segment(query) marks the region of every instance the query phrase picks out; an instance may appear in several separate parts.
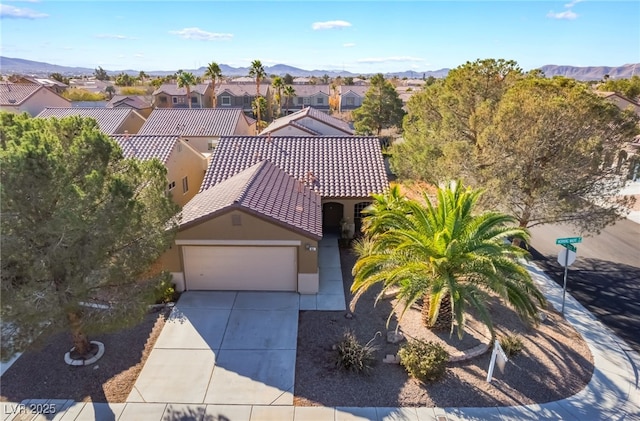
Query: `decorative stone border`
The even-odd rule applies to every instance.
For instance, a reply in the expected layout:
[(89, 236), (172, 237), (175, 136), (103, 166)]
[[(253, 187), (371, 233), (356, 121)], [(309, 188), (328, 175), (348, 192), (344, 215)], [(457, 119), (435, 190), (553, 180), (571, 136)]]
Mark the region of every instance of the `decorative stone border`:
[(66, 364), (73, 366), (85, 366), (90, 365), (98, 361), (104, 354), (105, 350), (104, 344), (100, 342), (96, 341), (90, 341), (91, 344), (98, 346), (98, 352), (93, 357), (86, 360), (77, 360), (71, 358), (71, 353), (75, 350), (74, 346), (69, 352), (65, 353), (64, 359)]
[(490, 332), (488, 328), (483, 323), (484, 333), (484, 342), (472, 348), (454, 353), (449, 356), (448, 362), (456, 362), (465, 361), (474, 358), (487, 352), (491, 347), (493, 340)]

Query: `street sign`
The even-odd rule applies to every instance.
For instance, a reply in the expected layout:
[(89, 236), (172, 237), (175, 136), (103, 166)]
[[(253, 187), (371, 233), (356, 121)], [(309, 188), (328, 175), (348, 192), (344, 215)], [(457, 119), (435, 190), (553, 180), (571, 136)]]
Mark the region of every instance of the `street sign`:
[(568, 244), (581, 243), (582, 241), (582, 237), (569, 237), (567, 238), (560, 238), (556, 239), (556, 244), (561, 245)]
[(577, 252), (577, 248), (571, 244), (562, 244), (562, 246), (569, 250), (573, 252)]
[(574, 263), (576, 259), (576, 254), (574, 251), (567, 249), (563, 249), (559, 252), (557, 260), (559, 264), (563, 267), (567, 267)]

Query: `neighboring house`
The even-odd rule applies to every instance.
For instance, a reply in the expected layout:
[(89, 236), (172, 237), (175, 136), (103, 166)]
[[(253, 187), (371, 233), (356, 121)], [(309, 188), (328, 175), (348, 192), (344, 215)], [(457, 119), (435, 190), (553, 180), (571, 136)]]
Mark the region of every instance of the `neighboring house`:
[(361, 106), (367, 92), (370, 86), (364, 85), (342, 85), (339, 92), (340, 98), (339, 107), (340, 105), (339, 112), (351, 111)]
[(106, 108), (129, 108), (133, 109), (141, 115), (147, 119), (153, 109), (151, 104), (144, 99), (144, 97), (130, 95), (132, 96), (114, 95), (106, 104)]
[(248, 118), (240, 108), (221, 109), (217, 108), (207, 108), (203, 109), (154, 109), (138, 133), (146, 135), (178, 135), (203, 155), (208, 156), (215, 147), (218, 140), (221, 136), (241, 135), (247, 135), (255, 133), (255, 121)]
[(0, 110), (16, 113), (28, 112), (31, 116), (36, 116), (47, 107), (71, 107), (71, 102), (49, 89), (39, 84), (2, 82), (0, 85)]
[(354, 134), (348, 123), (327, 114), (312, 107), (308, 107), (301, 110), (275, 120), (266, 128), (259, 135), (288, 136), (307, 136), (311, 135), (322, 136), (350, 136)]
[(297, 84), (295, 85), (302, 84), (311, 84), (313, 81), (314, 80), (308, 77), (295, 77), (293, 80), (293, 84)]
[(113, 135), (113, 139), (120, 145), (126, 158), (132, 157), (142, 160), (157, 158), (164, 164), (167, 170), (167, 189), (172, 195), (173, 201), (182, 207), (194, 197), (201, 187), (207, 165), (206, 159), (186, 142), (176, 135)]
[(222, 137), (212, 156), (200, 192), (184, 207), (181, 226), (174, 247), (162, 257), (162, 263), (172, 274), (180, 289), (286, 290), (312, 294), (318, 292), (317, 242), (324, 233), (348, 231), (350, 236), (360, 225), (363, 211), (371, 202), (371, 194), (385, 192), (388, 187), (379, 140), (374, 137), (273, 137), (248, 136), (244, 137)]
[(94, 78), (89, 79), (71, 79), (69, 85), (69, 86), (73, 88), (77, 88), (85, 90), (96, 93), (104, 93), (108, 86), (113, 86), (113, 82), (98, 80)]
[(62, 94), (68, 87), (68, 85), (54, 79), (43, 78), (39, 78), (24, 76), (18, 76), (11, 80), (15, 83), (25, 83), (38, 84), (46, 87), (58, 94)]
[[(248, 84), (253, 83), (255, 87), (255, 78), (247, 76), (243, 76), (245, 77), (237, 77), (230, 80), (231, 83), (244, 84)], [(269, 78), (263, 78), (265, 79), (261, 79), (261, 84), (265, 84), (270, 85), (271, 83), (271, 79)]]
[(137, 134), (146, 120), (142, 116), (132, 109), (126, 108), (82, 108), (78, 107), (68, 108), (50, 108), (48, 107), (36, 116), (39, 118), (48, 118), (50, 117), (61, 118), (69, 116), (75, 116), (90, 117), (95, 119), (101, 131), (109, 135), (118, 134)]
[[(256, 84), (255, 83), (224, 83), (216, 86), (216, 108), (241, 108), (246, 114), (253, 115), (252, 105), (256, 97)], [(260, 88), (260, 95), (264, 97), (270, 104), (272, 93), (270, 85), (261, 83)], [(269, 114), (266, 118), (270, 118)]]
[(287, 99), (283, 94), (282, 101), (282, 109), (285, 113), (288, 107), (289, 112), (303, 109), (303, 108), (311, 106), (327, 113), (329, 112), (329, 98), (331, 94), (331, 89), (330, 85), (294, 85), (295, 95), (293, 98)]
[(640, 104), (616, 92), (610, 92), (594, 91), (597, 95), (615, 104), (619, 108), (623, 110), (631, 110), (639, 116), (640, 116)]
[(190, 87), (190, 99), (187, 98), (187, 91), (186, 87), (178, 88), (177, 84), (163, 84), (153, 92), (153, 106), (156, 108), (189, 108), (188, 101), (191, 101), (191, 108), (212, 108), (212, 88), (210, 84), (198, 84)]
[(395, 88), (397, 92), (400, 99), (402, 100), (403, 106), (406, 106), (409, 100), (415, 93), (420, 91), (421, 89), (420, 87), (412, 86), (399, 86)]
[(234, 290), (295, 291), (312, 294), (318, 292), (318, 242), (322, 236), (321, 223), (321, 201), (320, 196), (267, 160), (262, 160), (204, 191), (200, 192), (183, 208), (179, 230), (176, 236), (175, 245), (161, 259), (162, 268), (171, 272), (178, 290)]

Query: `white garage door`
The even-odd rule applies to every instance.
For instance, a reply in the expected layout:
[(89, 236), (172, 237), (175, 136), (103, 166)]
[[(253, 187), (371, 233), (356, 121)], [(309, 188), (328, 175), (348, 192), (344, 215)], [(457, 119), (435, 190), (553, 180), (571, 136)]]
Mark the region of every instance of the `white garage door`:
[(186, 289), (191, 290), (245, 290), (268, 291), (297, 291), (297, 270), (296, 247), (254, 246), (183, 246)]

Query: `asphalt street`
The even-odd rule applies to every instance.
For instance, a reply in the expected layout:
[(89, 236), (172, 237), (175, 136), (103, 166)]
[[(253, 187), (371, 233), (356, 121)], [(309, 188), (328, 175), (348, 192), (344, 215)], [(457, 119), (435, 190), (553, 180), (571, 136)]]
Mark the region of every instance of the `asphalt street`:
[(598, 236), (577, 232), (575, 228), (567, 225), (548, 225), (531, 228), (532, 239), (530, 250), (534, 261), (554, 280), (562, 286), (564, 269), (557, 261), (558, 253), (562, 250), (562, 246), (556, 244), (556, 238), (583, 236), (582, 243), (574, 244), (577, 248), (577, 258), (574, 264), (569, 267), (567, 289), (576, 299), (630, 345), (635, 351), (640, 352), (640, 224), (624, 219), (604, 229)]

